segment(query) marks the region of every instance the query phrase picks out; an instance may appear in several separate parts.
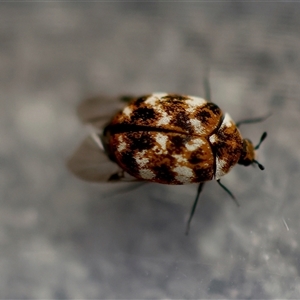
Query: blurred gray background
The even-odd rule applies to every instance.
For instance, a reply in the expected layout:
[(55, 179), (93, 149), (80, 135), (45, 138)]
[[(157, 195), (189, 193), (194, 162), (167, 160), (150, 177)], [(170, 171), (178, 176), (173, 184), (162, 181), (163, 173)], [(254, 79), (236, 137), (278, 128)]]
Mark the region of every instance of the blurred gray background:
[[(299, 135), (300, 117), (300, 3), (240, 2), (111, 2), (66, 2), (0, 3), (0, 186), (0, 299), (84, 298), (137, 299), (219, 298), (240, 299), (300, 298), (300, 292), (300, 201), (299, 197), (300, 145)], [(262, 172), (257, 168), (237, 166), (222, 181), (235, 195), (241, 204), (239, 209), (214, 181), (206, 185), (188, 237), (183, 234), (196, 191), (196, 185), (174, 187), (151, 184), (140, 186), (124, 184), (88, 184), (73, 177), (65, 168), (65, 160), (85, 135), (85, 130), (76, 117), (75, 108), (86, 96), (99, 95), (146, 94), (159, 91), (204, 96), (202, 82), (208, 66), (213, 101), (236, 120), (273, 113), (265, 122), (241, 127), (242, 134), (257, 143), (262, 132), (267, 131), (269, 135), (259, 151), (259, 160), (267, 169)]]

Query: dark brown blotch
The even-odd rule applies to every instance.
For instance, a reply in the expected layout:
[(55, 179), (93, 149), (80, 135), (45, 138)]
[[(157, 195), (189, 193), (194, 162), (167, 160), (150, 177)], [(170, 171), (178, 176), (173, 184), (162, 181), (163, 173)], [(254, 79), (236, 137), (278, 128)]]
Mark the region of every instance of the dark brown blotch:
[(222, 156), (226, 153), (228, 149), (228, 145), (226, 144), (227, 143), (221, 140), (218, 140), (218, 141), (214, 143), (212, 147), (213, 151), (218, 157)]
[(186, 146), (184, 145), (192, 138), (189, 136), (180, 135), (176, 134), (178, 135), (170, 135), (169, 137), (169, 141), (170, 141), (172, 145), (170, 147), (172, 152), (174, 151), (176, 154), (181, 153), (182, 153), (182, 149)]
[(201, 149), (198, 150), (193, 152), (192, 151), (190, 158), (188, 159), (189, 163), (194, 164), (198, 164), (205, 161), (205, 159), (203, 159), (204, 151)]
[(203, 123), (205, 124), (209, 124), (211, 121), (211, 119), (216, 117), (217, 116), (222, 115), (222, 111), (221, 110), (218, 106), (213, 103), (209, 102), (210, 103), (207, 103), (203, 106), (198, 108), (196, 114), (195, 112), (195, 117)]
[(155, 143), (155, 142), (152, 136), (149, 132), (145, 131), (141, 131), (137, 132), (129, 132), (128, 131), (127, 136), (130, 146), (129, 146), (131, 150), (137, 150), (139, 151), (151, 149), (154, 147)]
[(204, 109), (201, 109), (195, 116), (197, 119), (201, 121), (201, 123), (205, 124), (209, 123), (209, 122), (211, 118), (212, 117), (210, 112)]
[(134, 122), (142, 120), (143, 122), (147, 123), (147, 120), (153, 120), (157, 117), (155, 112), (153, 108), (141, 107), (136, 109), (132, 112), (131, 118), (131, 122)]
[(229, 159), (232, 157), (240, 156), (241, 150), (241, 148), (236, 146), (237, 145), (233, 142), (232, 144), (223, 142), (224, 141), (220, 141), (216, 143), (215, 143), (212, 148), (213, 148), (213, 151), (217, 157), (221, 158), (221, 159), (225, 157), (228, 159)]
[(153, 170), (156, 176), (157, 181), (163, 182), (166, 183), (171, 183), (173, 180), (174, 182), (175, 174), (170, 168), (167, 164), (162, 164), (153, 167)]
[(208, 102), (204, 107), (213, 112), (213, 114), (217, 115), (221, 115), (222, 113), (221, 109), (215, 104), (211, 102)]
[(195, 177), (196, 178), (195, 182), (202, 182), (210, 180), (213, 178), (214, 171), (213, 170), (211, 167), (207, 168), (203, 168), (199, 166), (194, 169)]
[(181, 111), (176, 114), (171, 122), (171, 124), (180, 128), (184, 131), (188, 132), (192, 131), (192, 127), (190, 122), (190, 118), (188, 114), (185, 111)]
[(121, 155), (120, 160), (124, 167), (125, 167), (124, 169), (130, 174), (134, 176), (136, 175), (134, 174), (138, 174), (139, 170), (139, 167), (134, 157), (134, 152), (132, 151), (125, 151), (121, 153)]

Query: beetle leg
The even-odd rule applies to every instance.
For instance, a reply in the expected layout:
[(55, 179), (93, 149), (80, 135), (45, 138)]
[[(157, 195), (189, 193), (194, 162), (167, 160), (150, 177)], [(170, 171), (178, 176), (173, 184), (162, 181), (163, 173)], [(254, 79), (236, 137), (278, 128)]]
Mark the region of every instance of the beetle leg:
[(120, 181), (123, 177), (124, 179), (124, 170), (120, 169), (119, 171), (111, 175), (109, 179), (107, 180), (110, 181)]
[(208, 77), (205, 77), (203, 81), (204, 91), (205, 100), (207, 100), (207, 101), (211, 102), (211, 94), (210, 83)]
[(188, 235), (190, 227), (190, 224), (193, 216), (195, 212), (196, 207), (199, 199), (200, 194), (204, 185), (204, 181), (203, 183), (200, 183), (198, 187), (196, 197), (193, 205), (192, 208), (189, 219), (187, 225), (186, 231), (186, 235)]
[(240, 206), (240, 205), (235, 197), (230, 191), (230, 190), (223, 185), (220, 181), (220, 180), (221, 179), (217, 180), (217, 183), (229, 194), (238, 207)]
[(268, 114), (264, 116), (250, 119), (248, 119), (242, 120), (236, 123), (237, 128), (238, 127), (243, 124), (248, 124), (261, 122), (265, 120), (271, 116), (271, 113)]
[(120, 100), (123, 102), (128, 103), (137, 97), (130, 95), (124, 95), (120, 97)]

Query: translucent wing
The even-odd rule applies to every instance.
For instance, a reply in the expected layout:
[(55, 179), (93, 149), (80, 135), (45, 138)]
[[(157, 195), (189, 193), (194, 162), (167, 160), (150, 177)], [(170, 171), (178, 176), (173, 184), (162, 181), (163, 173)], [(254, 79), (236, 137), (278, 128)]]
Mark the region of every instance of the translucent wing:
[(80, 119), (83, 123), (90, 124), (99, 131), (102, 131), (103, 127), (107, 124), (114, 115), (124, 107), (125, 103), (129, 101), (135, 97), (129, 96), (119, 97), (97, 96), (95, 97), (89, 98), (85, 100), (78, 106), (77, 113)]
[(120, 181), (137, 181), (137, 179), (122, 171), (118, 165), (110, 160), (105, 152), (104, 152), (102, 143), (100, 139), (97, 135), (93, 135), (86, 138), (81, 144), (68, 161), (67, 164), (68, 169), (76, 176), (81, 179), (86, 181), (95, 182)]

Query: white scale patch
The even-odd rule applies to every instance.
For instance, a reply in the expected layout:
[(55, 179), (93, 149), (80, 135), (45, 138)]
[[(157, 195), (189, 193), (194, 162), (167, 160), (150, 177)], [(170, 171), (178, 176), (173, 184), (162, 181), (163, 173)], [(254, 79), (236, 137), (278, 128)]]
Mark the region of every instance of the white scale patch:
[(162, 116), (157, 122), (157, 124), (158, 126), (163, 125), (169, 124), (171, 120), (171, 117), (164, 111), (158, 107), (157, 106), (156, 111), (158, 111)]
[(166, 150), (166, 145), (168, 138), (169, 137), (165, 134), (157, 133), (155, 138), (157, 143), (160, 145), (163, 150)]
[(214, 134), (210, 136), (209, 139), (210, 143), (213, 144), (217, 142), (217, 136), (218, 135)]
[(117, 147), (118, 152), (123, 152), (121, 151), (125, 150), (127, 145), (126, 144), (123, 140), (123, 137), (120, 135), (118, 138), (119, 143), (118, 148)]
[(128, 106), (123, 109), (123, 113), (128, 117), (130, 117), (131, 113), (132, 113), (132, 109)]
[(142, 178), (146, 180), (150, 180), (154, 178), (155, 176), (155, 174), (149, 169), (141, 169), (139, 172), (139, 173), (141, 177)]
[(184, 166), (178, 166), (172, 170), (178, 174), (179, 175), (175, 176), (176, 180), (177, 180), (182, 183), (187, 183), (191, 182), (191, 177), (192, 179), (194, 175), (192, 169)]
[(145, 155), (147, 151), (145, 150), (143, 150), (143, 151), (136, 154), (134, 158), (135, 158), (137, 165), (138, 163), (139, 168), (143, 168), (149, 161), (149, 160)]
[(149, 104), (153, 106), (154, 108), (157, 104), (158, 100), (162, 98), (163, 97), (169, 95), (166, 93), (154, 93), (144, 102), (147, 104)]
[(205, 131), (200, 121), (196, 119), (190, 119), (190, 122), (192, 126), (193, 126), (196, 133), (199, 134), (203, 134)]
[(190, 151), (194, 151), (202, 146), (204, 143), (200, 138), (196, 138), (192, 140), (185, 144), (186, 148)]
[(119, 144), (117, 150), (119, 151), (117, 152), (121, 152), (126, 149), (126, 144), (127, 143), (123, 142)]
[(143, 150), (142, 152), (138, 153), (135, 157), (135, 159), (139, 167), (139, 173), (140, 177), (146, 180), (150, 180), (154, 178), (155, 176), (155, 174), (149, 169), (144, 168), (149, 161), (150, 160), (146, 157), (144, 157), (147, 151), (148, 150)]
[(217, 180), (219, 179), (226, 174), (223, 169), (226, 164), (226, 160), (218, 159), (220, 158), (216, 157), (216, 166), (215, 179)]
[(157, 146), (154, 146), (152, 150), (155, 151), (156, 154), (158, 155), (168, 152), (166, 151), (167, 149), (166, 145), (168, 138), (168, 136), (160, 133), (156, 133), (155, 135), (155, 139), (156, 141), (160, 146), (160, 147), (156, 145)]
[(234, 124), (234, 122), (228, 113), (225, 113), (225, 116), (223, 121), (220, 127), (220, 129), (222, 129), (226, 127), (228, 128), (233, 126)]
[(207, 102), (205, 99), (197, 97), (192, 96), (188, 96), (191, 98), (185, 101), (189, 106), (187, 109), (188, 112), (191, 113), (197, 108), (204, 106)]
[(172, 157), (174, 157), (178, 163), (187, 163), (188, 161), (183, 155), (177, 154), (173, 154)]

